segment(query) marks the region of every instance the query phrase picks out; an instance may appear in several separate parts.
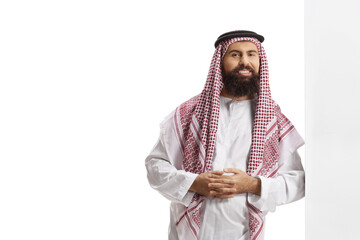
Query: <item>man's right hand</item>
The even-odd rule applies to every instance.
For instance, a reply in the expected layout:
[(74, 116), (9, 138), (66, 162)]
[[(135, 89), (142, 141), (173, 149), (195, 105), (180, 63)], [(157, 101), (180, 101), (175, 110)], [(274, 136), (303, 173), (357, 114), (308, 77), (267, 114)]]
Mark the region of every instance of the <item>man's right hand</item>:
[[(227, 176), (223, 176), (224, 172), (225, 171), (216, 171), (212, 172), (208, 172), (199, 174), (191, 186), (189, 190), (195, 192), (199, 194), (207, 197), (222, 198), (230, 198), (234, 197), (234, 190), (233, 192), (234, 185), (233, 181), (229, 180)], [(222, 194), (218, 195), (220, 194), (212, 188), (208, 187), (210, 183), (223, 183), (220, 185), (222, 185), (221, 189), (223, 190)], [(229, 194), (226, 194), (226, 191), (229, 191)]]

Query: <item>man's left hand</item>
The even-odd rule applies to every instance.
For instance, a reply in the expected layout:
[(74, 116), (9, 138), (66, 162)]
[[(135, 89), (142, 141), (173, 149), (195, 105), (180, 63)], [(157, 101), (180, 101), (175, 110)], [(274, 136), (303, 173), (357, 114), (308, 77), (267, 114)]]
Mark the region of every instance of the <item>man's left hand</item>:
[[(243, 171), (239, 169), (233, 168), (227, 168), (223, 170), (226, 173), (232, 173), (235, 175), (227, 176), (224, 175), (214, 183), (209, 183), (209, 187), (217, 193), (213, 198), (223, 198), (223, 195), (232, 195), (244, 193), (252, 193), (257, 195), (261, 195), (261, 181), (259, 178), (255, 178), (250, 176)], [(225, 184), (229, 184), (230, 182), (234, 185), (231, 189), (227, 188), (224, 188)]]

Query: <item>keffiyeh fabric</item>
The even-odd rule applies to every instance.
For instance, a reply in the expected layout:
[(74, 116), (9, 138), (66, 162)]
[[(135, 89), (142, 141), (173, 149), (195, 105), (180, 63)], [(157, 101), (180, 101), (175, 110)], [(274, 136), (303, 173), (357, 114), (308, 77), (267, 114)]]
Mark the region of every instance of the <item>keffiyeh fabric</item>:
[[(174, 119), (174, 126), (178, 141), (181, 147), (184, 170), (190, 172), (198, 174), (212, 171), (212, 163), (214, 154), (216, 133), (218, 128), (220, 105), (220, 94), (223, 88), (222, 77), (222, 60), (230, 44), (239, 41), (251, 41), (257, 46), (260, 59), (260, 90), (257, 99), (257, 104), (253, 128), (252, 143), (247, 171), (250, 176), (256, 176), (273, 177), (277, 176), (279, 152), (279, 143), (294, 127), (290, 122), (281, 112), (279, 107), (272, 99), (269, 84), (268, 64), (265, 51), (258, 39), (249, 37), (237, 37), (221, 42), (217, 47), (214, 53), (204, 89), (201, 94), (196, 96), (182, 104), (176, 109)], [(200, 207), (205, 197), (195, 194), (189, 206), (177, 210), (177, 220), (176, 224), (179, 238), (184, 240), (197, 239), (200, 228)], [(264, 216), (257, 208), (248, 203), (249, 215), (249, 227), (251, 240), (259, 239), (263, 239), (263, 230)]]

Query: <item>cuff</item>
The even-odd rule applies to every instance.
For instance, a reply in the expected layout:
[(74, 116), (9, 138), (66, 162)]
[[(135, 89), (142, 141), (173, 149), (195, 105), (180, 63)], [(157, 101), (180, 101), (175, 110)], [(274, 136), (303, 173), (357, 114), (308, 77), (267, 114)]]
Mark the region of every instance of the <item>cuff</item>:
[(261, 181), (261, 195), (259, 196), (255, 194), (249, 193), (248, 194), (248, 199), (249, 203), (261, 211), (269, 211), (274, 212), (276, 208), (276, 205), (274, 201), (269, 197), (269, 193), (272, 185), (273, 185), (273, 179), (264, 177), (262, 176), (256, 176), (257, 179), (258, 177)]
[(193, 197), (195, 193), (196, 192), (189, 191), (189, 189), (198, 175), (199, 174), (189, 173), (191, 172), (186, 172), (186, 179), (183, 183), (183, 185), (181, 188), (181, 194), (183, 194), (183, 197), (180, 202), (187, 207), (190, 204)]

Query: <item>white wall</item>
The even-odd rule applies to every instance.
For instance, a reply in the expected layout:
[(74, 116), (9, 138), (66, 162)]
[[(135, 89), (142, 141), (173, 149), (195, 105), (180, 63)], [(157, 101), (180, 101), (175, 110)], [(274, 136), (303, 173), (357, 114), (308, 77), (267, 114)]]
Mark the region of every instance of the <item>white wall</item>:
[[(265, 36), (264, 46), (267, 52), (270, 70), (270, 80), (273, 96), (304, 137), (303, 30), (303, 2), (282, 0), (222, 1), (145, 1), (83, 1), (79, 0), (49, 1), (1, 1), (0, 8), (0, 162), (0, 239), (143, 239), (166, 239), (169, 216), (169, 202), (149, 187), (143, 161), (158, 138), (159, 124), (165, 116), (181, 103), (202, 91), (214, 49), (213, 45), (217, 37), (224, 32), (238, 29), (253, 30)], [(279, 207), (274, 214), (269, 214), (266, 229), (267, 239), (304, 239), (304, 199), (296, 203)]]
[(359, 136), (360, 109), (359, 105), (360, 77), (359, 69), (360, 49), (358, 42), (360, 35), (359, 25), (360, 19), (360, 2), (356, 0), (335, 1), (331, 0), (305, 0), (305, 52), (306, 86), (306, 134), (307, 144), (306, 161), (307, 165), (306, 240), (325, 239), (329, 240), (338, 239), (360, 239), (358, 224), (360, 193), (358, 185), (358, 173), (360, 156), (359, 151), (360, 143)]

